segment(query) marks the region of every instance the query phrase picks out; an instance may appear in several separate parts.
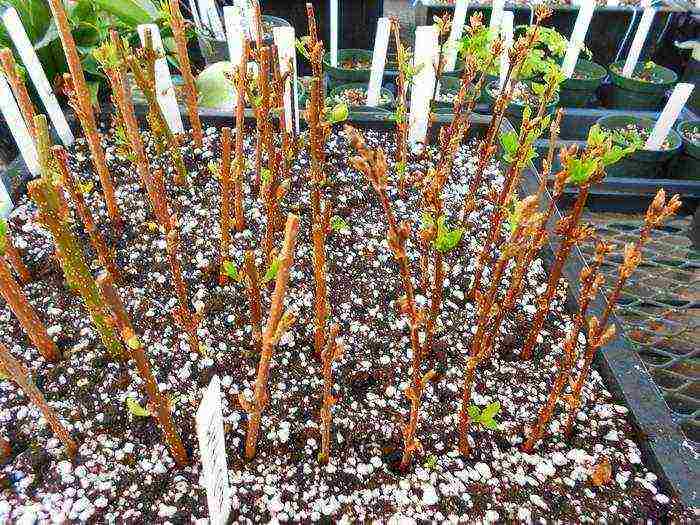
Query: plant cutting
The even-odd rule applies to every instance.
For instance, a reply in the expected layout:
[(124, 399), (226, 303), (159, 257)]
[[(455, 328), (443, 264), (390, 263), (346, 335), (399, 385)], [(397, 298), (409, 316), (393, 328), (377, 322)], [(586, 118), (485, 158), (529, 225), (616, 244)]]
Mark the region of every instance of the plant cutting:
[(637, 64), (631, 76), (627, 77), (622, 75), (624, 60), (610, 64), (608, 70), (612, 84), (612, 88), (609, 98), (605, 103), (606, 107), (617, 109), (639, 110), (658, 111), (662, 103), (666, 92), (674, 86), (678, 78), (675, 72), (651, 61), (641, 62)]
[(623, 148), (635, 148), (631, 153), (610, 166), (607, 170), (608, 176), (617, 177), (628, 177), (653, 178), (664, 177), (667, 167), (680, 152), (683, 146), (682, 138), (675, 130), (671, 130), (659, 150), (651, 150), (645, 149), (645, 144), (656, 122), (647, 118), (628, 115), (610, 115), (599, 119), (596, 124), (601, 128), (610, 132), (615, 143)]
[(348, 107), (350, 111), (355, 112), (361, 111), (374, 112), (382, 110), (393, 105), (394, 97), (390, 90), (381, 87), (378, 106), (366, 106), (367, 96), (367, 88), (366, 84), (357, 83), (341, 84), (335, 88), (330, 92), (329, 96), (332, 105), (342, 104)]
[[(114, 286), (81, 225), (77, 200), (57, 196), (57, 165), (42, 151), (43, 176), (30, 184), (30, 197), (18, 195), (7, 221), (33, 280), (20, 290), (62, 353), (60, 362), (46, 363), (7, 305), (0, 305), (0, 337), (13, 358), (29, 364), (30, 375), (79, 448), (74, 464), (64, 459), (54, 436), (31, 402), (0, 378), (0, 417), (4, 424), (0, 446), (9, 458), (0, 471), (9, 505), (0, 505), (1, 521), (62, 519), (76, 522), (216, 520), (203, 503), (212, 481), (227, 481), (233, 521), (389, 521), (393, 519), (471, 521), (576, 521), (581, 514), (594, 521), (644, 521), (662, 515), (673, 521), (691, 521), (693, 515), (640, 458), (641, 438), (598, 374), (585, 374), (576, 416), (586, 420), (570, 441), (557, 431), (536, 442), (536, 456), (519, 450), (558, 376), (572, 322), (564, 270), (568, 253), (557, 249), (551, 266), (538, 243), (550, 207), (543, 181), (534, 197), (521, 194), (520, 179), (531, 186), (533, 142), (547, 127), (555, 137), (560, 118), (549, 118), (541, 103), (524, 114), (523, 130), (510, 133), (499, 124), (508, 98), (503, 95), (492, 124), (469, 118), (476, 102), (471, 86), (484, 80), (473, 57), (467, 57), (453, 105), (454, 118), (435, 120), (421, 152), (403, 148), (399, 126), (389, 121), (342, 130), (337, 125), (348, 109), (326, 107), (321, 92), (323, 46), (312, 20), (304, 46), (315, 66), (306, 128), (295, 137), (273, 119), (283, 83), (274, 51), (263, 44), (251, 61), (269, 61), (269, 112), (261, 113), (261, 130), (237, 108), (218, 127), (205, 125), (200, 148), (188, 128), (170, 148), (149, 125), (138, 128), (130, 98), (121, 96), (118, 119), (100, 122), (100, 136), (125, 224), (123, 236), (102, 235), (122, 278)], [(584, 186), (619, 154), (608, 134), (597, 133), (586, 149), (564, 148), (553, 194), (560, 196), (566, 183)], [(66, 164), (100, 234), (109, 226), (109, 215), (99, 192), (89, 190), (100, 182), (84, 141), (65, 147)], [(531, 360), (514, 360), (524, 349), (526, 332), (542, 315), (547, 344), (534, 346)], [(208, 471), (206, 435), (219, 440), (227, 469)], [(233, 73), (254, 106), (263, 89), (244, 67)], [(589, 228), (566, 218), (556, 231), (573, 246)], [(103, 328), (111, 329), (126, 362), (113, 362), (103, 350)], [(213, 407), (221, 414), (214, 437), (192, 412)], [(606, 336), (595, 326), (577, 337), (579, 352), (588, 343), (597, 348)], [(129, 64), (120, 59), (110, 67), (117, 93), (124, 87), (122, 72)], [(181, 155), (190, 185), (178, 185), (173, 153)], [(556, 284), (546, 309), (539, 309), (553, 271)], [(549, 422), (563, 428), (567, 414), (555, 409)], [(237, 205), (246, 221), (239, 231), (233, 224)], [(527, 38), (514, 51), (514, 69), (527, 44)], [(553, 163), (553, 148), (545, 160), (544, 179)], [(66, 287), (56, 259), (70, 271)], [(261, 152), (259, 182), (252, 159)], [(231, 232), (227, 248), (222, 250), (222, 232)], [(277, 224), (288, 216), (284, 239)], [(105, 323), (91, 322), (100, 313)]]

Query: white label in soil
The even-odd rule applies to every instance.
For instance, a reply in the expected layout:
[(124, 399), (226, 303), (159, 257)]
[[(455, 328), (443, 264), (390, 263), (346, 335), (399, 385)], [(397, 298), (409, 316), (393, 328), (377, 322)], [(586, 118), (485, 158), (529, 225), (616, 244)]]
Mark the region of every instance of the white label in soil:
[(370, 79), (367, 91), (367, 96), (366, 105), (374, 107), (378, 105), (380, 99), (380, 95), (386, 60), (386, 56), (390, 32), (390, 21), (387, 17), (378, 19), (371, 70)]
[(18, 14), (14, 8), (10, 7), (3, 13), (2, 18), (8, 34), (13, 42), (24, 66), (28, 73), (55, 129), (62, 143), (67, 146), (74, 142), (74, 137), (35, 51), (26, 33)]
[(199, 7), (201, 16), (205, 26), (209, 28), (217, 40), (224, 41), (225, 37), (223, 26), (220, 19), (216, 5), (213, 0), (199, 0)]
[(585, 39), (593, 14), (595, 7), (594, 0), (584, 0), (578, 13), (574, 27), (562, 65), (562, 72), (566, 78), (570, 78), (574, 71), (580, 52), (584, 45)]
[[(294, 27), (273, 27), (273, 34), (274, 41), (278, 49), (278, 55), (281, 74), (285, 74), (291, 66), (292, 78), (287, 80), (285, 84), (284, 102), (285, 114), (285, 127), (288, 132), (292, 132), (292, 121), (294, 121), (294, 129), (299, 133), (299, 120), (298, 91), (296, 65), (295, 32)], [(292, 108), (293, 112), (294, 117), (292, 117)]]
[(503, 14), (504, 8), (505, 0), (493, 0), (492, 5), (492, 12), (489, 24), (489, 30), (494, 34), (496, 34), (501, 24), (501, 19)]
[(432, 98), (436, 79), (435, 68), (438, 58), (438, 32), (436, 26), (420, 26), (416, 28), (415, 39), (414, 67), (417, 72), (414, 77), (411, 86), (411, 94), (409, 120), (409, 129), (408, 138), (410, 143), (414, 146), (424, 141), (426, 136), (429, 118), (430, 102)]
[(10, 87), (4, 75), (0, 74), (0, 110), (14, 138), (20, 153), (30, 172), (34, 175), (39, 175), (39, 167), (37, 151), (35, 145), (20, 111)]
[(446, 43), (445, 56), (445, 63), (444, 70), (449, 72), (455, 69), (458, 51), (458, 43), (461, 38), (465, 22), (469, 4), (469, 0), (456, 0), (454, 14), (450, 34)]
[(231, 497), (228, 476), (226, 452), (225, 447), (220, 385), (219, 378), (215, 374), (204, 394), (196, 415), (196, 427), (202, 463), (202, 477), (207, 494), (210, 524), (215, 525), (226, 525), (231, 508)]
[(686, 83), (678, 83), (675, 87), (646, 142), (644, 149), (649, 150), (658, 150), (661, 146), (677, 119), (690, 96), (694, 88), (694, 84)]
[(508, 51), (509, 51), (513, 44), (513, 35), (514, 15), (512, 11), (505, 11), (502, 16), (501, 21), (501, 35), (503, 42), (503, 50), (500, 57), (499, 89), (502, 90), (505, 84), (508, 70), (510, 66), (509, 55)]
[(168, 64), (165, 57), (160, 33), (156, 24), (143, 24), (136, 27), (143, 45), (145, 42), (145, 33), (148, 28), (151, 32), (154, 50), (161, 54), (161, 58), (157, 59), (155, 63), (155, 72), (156, 94), (157, 100), (170, 130), (174, 133), (182, 133), (184, 130), (179, 108), (177, 102)]
[(655, 8), (647, 7), (644, 11), (636, 32), (621, 74), (626, 77), (631, 77), (639, 59), (644, 44), (654, 18), (656, 12)]
[(257, 27), (255, 10), (250, 0), (234, 0), (234, 6), (239, 8), (245, 21), (245, 28), (248, 38), (255, 41), (257, 38), (258, 27)]
[(337, 68), (338, 58), (339, 24), (338, 15), (338, 0), (330, 0), (330, 51), (331, 65)]
[(224, 12), (224, 20), (226, 31), (227, 42), (229, 51), (229, 59), (234, 68), (238, 66), (241, 62), (243, 53), (245, 34), (243, 24), (243, 18), (241, 8), (237, 6), (225, 6), (223, 10)]
[(607, 0), (606, 5), (609, 7), (615, 7), (619, 6), (620, 2), (619, 0)]

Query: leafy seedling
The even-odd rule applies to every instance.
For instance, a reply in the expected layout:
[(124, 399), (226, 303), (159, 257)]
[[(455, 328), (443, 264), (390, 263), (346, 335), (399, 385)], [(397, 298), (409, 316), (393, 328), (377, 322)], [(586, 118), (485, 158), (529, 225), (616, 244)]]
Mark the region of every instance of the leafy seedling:
[(492, 430), (498, 430), (499, 427), (494, 418), (500, 411), (500, 402), (496, 401), (486, 406), (482, 411), (478, 406), (474, 405), (469, 406), (468, 411), (469, 416), (473, 421), (482, 425)]
[(132, 414), (137, 417), (150, 417), (151, 415), (149, 411), (141, 406), (136, 399), (132, 398), (126, 398), (126, 404), (129, 411)]
[(269, 267), (266, 272), (262, 278), (262, 282), (265, 283), (269, 282), (276, 278), (280, 265), (279, 259), (275, 258), (271, 263)]
[(225, 261), (222, 265), (222, 270), (224, 275), (237, 282), (240, 278), (240, 273), (237, 268), (235, 264), (230, 261)]
[(455, 248), (460, 241), (464, 232), (464, 228), (458, 228), (450, 231), (445, 225), (445, 216), (440, 216), (437, 221), (437, 234), (433, 244), (435, 249), (443, 253), (445, 253)]
[(349, 229), (349, 224), (342, 218), (338, 216), (333, 216), (331, 219), (330, 225), (333, 231), (338, 231), (345, 230)]

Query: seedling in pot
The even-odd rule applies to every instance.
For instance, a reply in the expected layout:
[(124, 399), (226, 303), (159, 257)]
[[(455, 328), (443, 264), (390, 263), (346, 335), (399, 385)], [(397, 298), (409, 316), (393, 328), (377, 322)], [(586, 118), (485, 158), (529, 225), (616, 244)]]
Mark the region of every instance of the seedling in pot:
[(238, 397), (240, 405), (249, 415), (245, 446), (245, 456), (249, 460), (255, 456), (262, 415), (269, 401), (268, 384), (269, 369), (273, 351), (278, 342), (294, 321), (292, 314), (288, 312), (283, 313), (283, 304), (288, 284), (290, 271), (294, 261), (294, 252), (299, 226), (299, 218), (291, 213), (287, 219), (284, 241), (280, 255), (280, 265), (276, 277), (274, 290), (268, 318), (262, 337), (262, 347), (255, 386), (253, 399), (249, 399), (241, 392)]
[(76, 289), (81, 296), (104, 345), (109, 355), (114, 359), (121, 360), (125, 358), (124, 350), (118, 337), (108, 320), (109, 314), (96, 286), (95, 281), (85, 260), (82, 249), (74, 235), (62, 209), (62, 204), (53, 181), (53, 161), (50, 149), (50, 142), (45, 116), (41, 115), (35, 118), (35, 128), (38, 142), (39, 160), (43, 176), (28, 183), (28, 194), (38, 207), (38, 219), (52, 234), (56, 248), (56, 253), (68, 284)]
[(398, 264), (405, 295), (398, 301), (401, 310), (407, 318), (410, 329), (410, 336), (412, 352), (412, 365), (411, 382), (405, 393), (411, 404), (409, 419), (402, 431), (404, 439), (404, 448), (399, 470), (406, 471), (410, 465), (414, 454), (423, 450), (422, 446), (415, 436), (418, 420), (421, 401), (426, 386), (435, 374), (434, 369), (422, 375), (421, 369), (423, 350), (420, 344), (419, 330), (424, 315), (416, 305), (412, 274), (405, 247), (410, 231), (410, 224), (406, 222), (398, 223), (393, 207), (387, 195), (387, 163), (382, 149), (370, 150), (359, 133), (353, 127), (345, 126), (345, 132), (351, 145), (359, 155), (351, 159), (352, 166), (364, 175), (379, 197), (386, 217), (388, 229), (387, 238), (388, 244)]
[(121, 335), (130, 356), (134, 361), (140, 376), (144, 383), (144, 388), (149, 399), (150, 412), (155, 416), (165, 436), (167, 444), (175, 460), (179, 466), (185, 466), (189, 461), (188, 457), (176, 428), (172, 420), (170, 402), (167, 396), (160, 392), (144, 350), (143, 343), (135, 333), (123, 303), (108, 273), (103, 273), (98, 276), (97, 281), (102, 295), (112, 314), (112, 322)]
[(576, 379), (572, 384), (572, 392), (567, 399), (569, 415), (565, 429), (565, 435), (569, 436), (572, 431), (576, 415), (580, 406), (583, 386), (590, 372), (593, 361), (597, 352), (609, 342), (615, 336), (615, 325), (609, 325), (610, 317), (619, 299), (624, 286), (641, 262), (643, 248), (650, 240), (652, 231), (661, 227), (663, 223), (675, 214), (682, 204), (678, 195), (674, 195), (671, 199), (666, 199), (665, 191), (661, 188), (656, 195), (646, 212), (644, 224), (636, 241), (625, 245), (623, 263), (620, 268), (616, 282), (606, 299), (606, 307), (599, 318), (593, 317), (589, 320), (588, 329), (588, 339), (583, 364)]
[(476, 405), (469, 405), (468, 410), (469, 416), (475, 423), (491, 430), (498, 430), (499, 428), (498, 422), (495, 419), (501, 409), (500, 403), (496, 401), (489, 404), (482, 409)]

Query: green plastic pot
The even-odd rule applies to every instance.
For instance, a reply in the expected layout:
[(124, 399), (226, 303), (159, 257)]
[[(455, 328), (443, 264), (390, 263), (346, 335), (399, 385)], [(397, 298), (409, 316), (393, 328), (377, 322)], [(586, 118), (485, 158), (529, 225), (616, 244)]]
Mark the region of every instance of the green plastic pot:
[[(330, 63), (330, 52), (325, 52), (323, 59), (324, 69), (336, 84), (351, 83), (367, 83), (370, 77), (371, 69), (346, 69), (339, 67), (333, 67)], [(360, 59), (372, 62), (373, 51), (357, 49), (342, 49), (338, 51), (338, 62), (339, 64), (346, 60), (355, 59)]]
[[(518, 131), (522, 125), (523, 113), (525, 105), (521, 103), (511, 101), (506, 108), (505, 114), (515, 130)], [(498, 80), (488, 83), (484, 89), (484, 96), (488, 105), (492, 108), (496, 100), (492, 92), (498, 88)], [(559, 103), (559, 98), (556, 94), (554, 99), (545, 109), (545, 113), (550, 114), (554, 113)], [(531, 110), (536, 111), (537, 108), (532, 107)]]
[[(394, 102), (394, 96), (387, 88), (381, 88), (380, 93), (380, 100), (384, 99), (388, 102), (381, 103), (374, 107), (365, 105), (349, 105), (350, 112), (358, 113), (365, 113), (388, 112), (393, 104)], [(367, 85), (363, 83), (349, 83), (336, 86), (330, 93), (330, 98), (334, 99), (345, 91), (351, 89), (361, 89), (366, 92), (367, 88)]]
[[(681, 152), (682, 142), (680, 135), (674, 130), (670, 130), (668, 137), (671, 143), (671, 149), (658, 151), (639, 149), (615, 163), (606, 168), (606, 172), (609, 177), (660, 178), (666, 173), (669, 162)], [(610, 115), (601, 118), (596, 122), (602, 129), (611, 130), (622, 128), (630, 124), (649, 129), (654, 127), (655, 121), (651, 119), (629, 115)]]
[[(394, 60), (387, 60), (385, 67), (384, 74), (384, 78), (393, 82), (398, 75), (398, 63)], [(464, 63), (462, 59), (458, 59), (456, 63), (454, 71), (444, 72), (441, 78), (449, 77), (452, 78), (460, 78), (464, 70)]]
[(683, 145), (680, 155), (677, 158), (672, 170), (674, 177), (682, 179), (696, 180), (700, 180), (700, 143), (690, 141), (683, 136), (682, 132), (690, 128), (700, 128), (700, 120), (690, 120), (681, 122), (676, 127), (681, 138)]
[[(622, 76), (621, 72), (624, 65), (623, 60), (610, 65), (609, 70), (612, 86), (608, 103), (608, 107), (615, 109), (644, 110), (654, 111), (659, 109), (667, 91), (673, 87), (677, 81), (677, 76), (675, 72), (667, 68), (654, 64), (654, 73), (663, 80), (658, 83), (648, 82)], [(644, 64), (640, 63), (635, 67), (634, 74), (640, 73), (644, 68)]]
[[(212, 36), (198, 33), (197, 36), (200, 49), (206, 65), (229, 60), (229, 51), (227, 41), (218, 40)], [(268, 15), (262, 15), (262, 22), (272, 27), (291, 27), (291, 25), (286, 19)], [(262, 35), (264, 44), (272, 44), (273, 40), (272, 33)]]
[(589, 102), (607, 74), (606, 68), (594, 62), (583, 59), (579, 59), (576, 64), (575, 71), (586, 78), (569, 78), (564, 81), (560, 88), (560, 105), (564, 107), (573, 107), (578, 108), (585, 107)]

